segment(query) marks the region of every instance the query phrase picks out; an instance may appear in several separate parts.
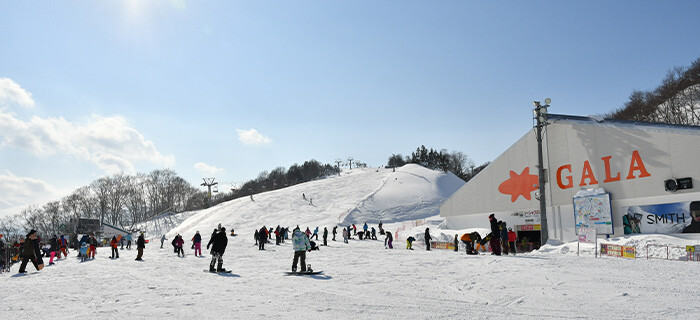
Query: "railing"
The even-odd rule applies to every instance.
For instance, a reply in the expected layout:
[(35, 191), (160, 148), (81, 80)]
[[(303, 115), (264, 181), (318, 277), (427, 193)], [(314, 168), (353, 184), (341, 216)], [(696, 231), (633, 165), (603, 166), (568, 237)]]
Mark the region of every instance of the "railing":
[(418, 226), (425, 225), (426, 221), (426, 219), (420, 219), (418, 220), (406, 221), (402, 223), (402, 224), (395, 232), (394, 239), (399, 239), (399, 232), (403, 231), (409, 228), (417, 227)]
[[(700, 256), (694, 252), (688, 252), (686, 247), (667, 245), (651, 244), (647, 244), (646, 251), (647, 259), (675, 260), (676, 261), (699, 261)], [(661, 250), (653, 250), (653, 248), (661, 248)], [(663, 256), (665, 251), (665, 257)], [(650, 252), (650, 247), (652, 249)], [(654, 251), (661, 251), (657, 252)]]

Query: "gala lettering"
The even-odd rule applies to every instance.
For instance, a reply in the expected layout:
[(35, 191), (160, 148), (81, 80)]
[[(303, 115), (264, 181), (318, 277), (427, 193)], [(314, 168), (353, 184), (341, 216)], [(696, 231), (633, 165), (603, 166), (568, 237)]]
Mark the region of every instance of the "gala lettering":
[[(628, 173), (625, 179), (629, 180), (637, 178), (649, 177), (651, 174), (647, 171), (643, 161), (637, 149), (632, 152)], [(566, 164), (559, 167), (556, 172), (557, 184), (561, 189), (568, 189), (573, 187), (574, 183), (574, 178), (572, 175), (572, 169), (571, 164)], [(588, 185), (595, 185), (599, 183), (591, 166), (589, 161), (585, 160), (582, 167), (581, 177), (578, 186), (582, 187)], [(605, 178), (602, 183), (612, 182), (621, 180), (621, 176), (619, 170), (613, 177), (610, 161), (613, 156), (606, 156), (601, 158), (605, 171)]]

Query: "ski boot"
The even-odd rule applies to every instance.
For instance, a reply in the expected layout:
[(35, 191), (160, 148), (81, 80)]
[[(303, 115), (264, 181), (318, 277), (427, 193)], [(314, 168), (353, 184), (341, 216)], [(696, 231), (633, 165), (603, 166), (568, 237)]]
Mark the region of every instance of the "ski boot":
[(313, 272), (313, 271), (310, 264), (307, 264), (307, 266), (306, 273), (310, 273)]

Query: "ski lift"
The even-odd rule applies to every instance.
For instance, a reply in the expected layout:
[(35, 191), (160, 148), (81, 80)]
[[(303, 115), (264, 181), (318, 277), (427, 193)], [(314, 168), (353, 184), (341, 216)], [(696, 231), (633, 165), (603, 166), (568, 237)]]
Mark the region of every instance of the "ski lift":
[(219, 186), (215, 185), (214, 184), (212, 192), (214, 193), (218, 193), (218, 187)]

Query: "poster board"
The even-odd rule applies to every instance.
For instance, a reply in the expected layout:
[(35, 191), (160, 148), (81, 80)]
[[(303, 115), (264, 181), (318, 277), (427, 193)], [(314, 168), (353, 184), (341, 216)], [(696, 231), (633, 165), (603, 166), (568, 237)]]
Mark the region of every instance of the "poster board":
[(684, 228), (690, 225), (693, 219), (691, 215), (690, 206), (696, 201), (686, 201), (684, 202), (666, 203), (646, 205), (632, 206), (622, 207), (624, 231), (624, 234), (669, 234), (682, 233)]
[(612, 213), (609, 193), (598, 193), (600, 194), (595, 194), (573, 197), (573, 203), (576, 227), (577, 233), (580, 228), (594, 228), (597, 234), (613, 234), (613, 230)]
[(596, 229), (594, 228), (585, 228), (581, 227), (583, 228), (577, 228), (578, 237), (577, 250), (577, 255), (579, 255), (580, 249), (580, 243), (593, 243), (595, 246), (595, 255), (597, 258), (597, 236)]

